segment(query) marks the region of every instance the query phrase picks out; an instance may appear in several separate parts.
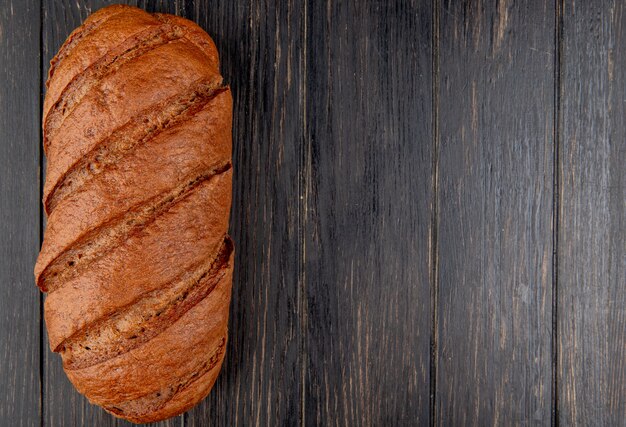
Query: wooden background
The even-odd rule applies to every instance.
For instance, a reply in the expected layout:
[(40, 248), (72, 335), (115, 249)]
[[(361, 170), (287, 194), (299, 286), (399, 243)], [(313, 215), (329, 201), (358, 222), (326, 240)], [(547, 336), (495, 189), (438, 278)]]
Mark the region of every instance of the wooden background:
[[(164, 1), (130, 1), (150, 11), (172, 12), (196, 21), (213, 36), (221, 53), (223, 73), (234, 92), (234, 199), (231, 221), (237, 252), (227, 361), (211, 395), (194, 410), (159, 426), (337, 425), (349, 426), (442, 425), (626, 425), (626, 4), (617, 0), (574, 1), (438, 0), (369, 1), (349, 0), (250, 0)], [(108, 1), (0, 0), (0, 389), (0, 425), (15, 426), (126, 426), (76, 394), (63, 373), (59, 357), (49, 351), (41, 314), (43, 298), (35, 288), (32, 270), (45, 225), (40, 205), (43, 164), (40, 129), (43, 88), (49, 60), (73, 28)]]

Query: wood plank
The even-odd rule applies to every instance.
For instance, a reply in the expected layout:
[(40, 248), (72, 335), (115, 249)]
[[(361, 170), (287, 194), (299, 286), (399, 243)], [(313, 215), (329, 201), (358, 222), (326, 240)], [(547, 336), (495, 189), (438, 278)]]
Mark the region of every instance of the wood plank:
[(301, 327), (299, 310), (301, 263), (300, 173), (303, 154), (303, 42), (302, 1), (267, 2), (253, 1), (248, 3), (216, 0), (195, 2), (183, 8), (186, 16), (199, 23), (214, 39), (220, 52), (222, 73), (232, 88), (234, 98), (233, 153), (234, 174), (231, 231), (236, 247), (235, 270), (229, 328), (230, 334), (225, 363), (215, 386), (208, 398), (188, 414), (186, 426), (217, 425), (229, 426), (268, 425), (299, 425), (301, 409)]
[(307, 3), (306, 38), (306, 167), (304, 171), (305, 223), (305, 299), (303, 308), (306, 315), (304, 410), (303, 425), (427, 425), (429, 421), (430, 342), (431, 328), (430, 296), (432, 199), (432, 2), (419, 0), (388, 3), (328, 0)]
[(565, 1), (563, 11), (562, 120), (558, 270), (558, 341), (559, 347), (558, 370), (558, 414), (561, 425), (626, 426), (626, 261), (626, 128), (624, 118), (626, 114), (626, 53), (623, 47), (626, 42), (626, 10), (623, 2), (605, 0), (590, 2)]
[(134, 1), (132, 0), (128, 0), (124, 3), (133, 5), (143, 9), (151, 13), (168, 13), (183, 16), (183, 13), (181, 13), (184, 9), (187, 2), (183, 0), (138, 0)]
[[(43, 424), (54, 426), (60, 425), (65, 426), (75, 425), (94, 426), (133, 426), (129, 422), (117, 419), (100, 408), (89, 403), (87, 399), (76, 391), (67, 378), (63, 370), (60, 356), (51, 352), (48, 346), (48, 338), (44, 331), (44, 354), (43, 385), (44, 389), (43, 412)], [(43, 62), (42, 79), (46, 78), (50, 61), (72, 30), (81, 24), (83, 20), (93, 12), (111, 3), (105, 0), (43, 0), (43, 47)], [(138, 5), (152, 12), (156, 11), (174, 13), (181, 6), (177, 3), (162, 1), (145, 1)], [(184, 417), (180, 416), (167, 421), (154, 424), (155, 426), (172, 427), (182, 425)], [(120, 1), (119, 3), (137, 5), (137, 1)]]
[(483, 2), (442, 2), (440, 12), (440, 128), (438, 198), (438, 265), (436, 423), (443, 425), (549, 424), (551, 417), (551, 397), (552, 216), (555, 4), (551, 1), (537, 0), (522, 2), (488, 0)]
[(39, 195), (40, 144), (38, 120), (40, 105), (39, 51), (40, 2), (36, 0), (8, 0), (0, 9), (0, 237), (0, 387), (2, 394), (0, 401), (0, 419), (2, 424), (14, 426), (39, 426), (41, 411), (39, 374), (40, 368), (40, 295), (34, 283), (33, 268), (39, 248), (40, 222)]

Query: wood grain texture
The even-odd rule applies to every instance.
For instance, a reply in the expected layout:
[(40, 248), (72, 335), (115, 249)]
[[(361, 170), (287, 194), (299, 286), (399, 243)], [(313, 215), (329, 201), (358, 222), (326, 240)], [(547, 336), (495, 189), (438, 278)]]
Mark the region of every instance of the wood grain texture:
[(12, 0), (0, 6), (0, 391), (0, 424), (16, 426), (38, 426), (41, 412), (39, 368), (40, 362), (39, 336), (40, 322), (40, 299), (37, 290), (33, 284), (33, 267), (39, 247), (40, 220), (39, 211), (39, 160), (40, 156), (39, 123), (40, 111), (39, 48), (40, 3), (35, 0)]
[[(402, 0), (398, 2), (317, 0), (123, 0), (152, 12), (176, 13), (200, 24), (215, 40), (221, 55), (221, 70), (234, 95), (234, 173), (231, 230), (237, 249), (226, 363), (210, 396), (186, 415), (158, 424), (163, 427), (219, 425), (542, 425), (626, 425), (626, 100), (625, 6), (619, 1)], [(0, 382), (0, 425), (130, 426), (90, 404), (74, 390), (40, 331), (40, 300), (31, 272), (40, 244), (41, 213), (40, 92), (50, 60), (70, 32), (93, 11), (112, 2), (104, 0), (7, 0), (0, 10)]]
[(562, 137), (561, 148), (559, 240), (558, 263), (558, 326), (559, 346), (558, 371), (558, 413), (561, 425), (626, 426), (626, 135), (626, 82), (626, 10), (623, 2), (613, 1), (575, 2), (565, 1), (563, 11), (562, 101)]
[(219, 378), (208, 398), (188, 414), (186, 426), (298, 425), (301, 414), (301, 370), (302, 363), (300, 302), (302, 281), (301, 177), (303, 150), (303, 40), (302, 3), (297, 1), (255, 1), (247, 3), (220, 0), (199, 2), (185, 9), (186, 16), (198, 22), (214, 39), (220, 53), (222, 74), (232, 88), (234, 99), (233, 138), (233, 202), (231, 214), (231, 233), (236, 245), (235, 269), (229, 328), (230, 332), (226, 358)]
[(305, 313), (306, 330), (304, 374), (304, 425), (429, 425), (430, 339), (430, 261), (432, 209), (432, 10), (430, 1), (378, 3), (341, 2), (329, 0), (324, 2), (309, 2), (306, 11), (307, 64), (306, 159), (304, 172), (305, 253)]
[[(68, 379), (63, 370), (60, 356), (51, 352), (48, 345), (48, 338), (43, 327), (44, 334), (42, 351), (44, 356), (43, 377), (43, 425), (56, 426), (129, 426), (134, 425), (126, 421), (118, 419), (107, 413), (99, 407), (90, 404), (86, 398), (77, 392)], [(43, 0), (42, 50), (43, 54), (42, 86), (46, 79), (50, 61), (70, 33), (78, 26), (93, 12), (111, 3), (104, 0), (59, 1), (55, 0)], [(178, 7), (176, 3), (163, 1), (159, 2), (153, 1), (138, 5), (149, 11), (175, 13)], [(180, 416), (154, 425), (164, 427), (174, 427), (182, 425), (184, 417)], [(138, 6), (135, 0), (122, 3)], [(39, 195), (38, 202), (42, 199)]]
[(442, 425), (523, 425), (550, 424), (551, 397), (552, 200), (554, 81), (554, 37), (555, 7), (552, 1), (509, 2), (505, 1), (463, 2), (443, 1), (440, 13), (440, 136), (438, 180), (438, 260), (439, 266), (436, 422)]

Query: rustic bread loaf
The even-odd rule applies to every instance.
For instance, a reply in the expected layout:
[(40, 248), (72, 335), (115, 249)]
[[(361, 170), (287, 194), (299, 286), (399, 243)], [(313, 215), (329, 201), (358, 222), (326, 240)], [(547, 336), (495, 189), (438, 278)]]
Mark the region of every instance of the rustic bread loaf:
[(194, 23), (171, 15), (149, 14), (137, 8), (115, 5), (97, 11), (70, 35), (51, 63), (43, 112), (43, 134), (47, 165), (43, 202), (48, 219), (44, 240), (35, 269), (36, 283), (46, 295), (45, 316), (51, 349), (61, 354), (66, 374), (78, 390), (110, 413), (134, 422), (149, 422), (171, 417), (189, 409), (207, 395), (216, 380), (225, 354), (234, 247), (227, 233), (231, 200), (231, 132), (232, 98), (219, 73), (218, 54), (210, 37)]

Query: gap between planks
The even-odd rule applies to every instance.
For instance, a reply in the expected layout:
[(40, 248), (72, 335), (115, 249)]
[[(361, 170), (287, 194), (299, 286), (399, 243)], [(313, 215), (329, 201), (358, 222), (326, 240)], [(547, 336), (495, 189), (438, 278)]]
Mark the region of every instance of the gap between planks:
[(563, 48), (563, 20), (564, 0), (555, 0), (555, 16), (554, 47), (556, 53), (554, 57), (554, 89), (553, 112), (553, 139), (552, 194), (553, 198), (552, 203), (552, 310), (551, 319), (552, 323), (551, 340), (552, 372), (551, 427), (559, 427), (558, 370), (558, 356), (559, 350), (558, 341), (558, 256), (560, 201), (560, 174), (562, 169), (560, 152), (562, 132), (561, 104), (562, 84)]
[(438, 234), (439, 221), (438, 214), (438, 182), (439, 160), (438, 156), (440, 143), (439, 138), (439, 70), (440, 0), (432, 0), (432, 26), (431, 49), (432, 61), (431, 65), (432, 81), (431, 95), (432, 101), (432, 152), (431, 179), (432, 183), (431, 194), (430, 254), (431, 296), (430, 304), (431, 308), (430, 367), (430, 394), (429, 423), (431, 427), (437, 425), (436, 413), (437, 397), (437, 370), (438, 348), (438, 290), (439, 285)]

